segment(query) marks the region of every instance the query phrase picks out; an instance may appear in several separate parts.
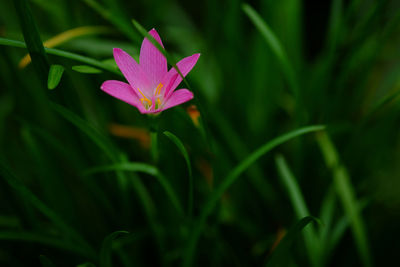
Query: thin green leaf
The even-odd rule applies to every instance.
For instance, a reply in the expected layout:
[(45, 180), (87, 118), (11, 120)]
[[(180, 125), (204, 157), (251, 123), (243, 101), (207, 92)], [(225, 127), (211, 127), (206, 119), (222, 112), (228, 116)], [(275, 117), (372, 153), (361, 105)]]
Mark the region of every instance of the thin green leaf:
[[(277, 166), (280, 177), (282, 181), (285, 186), (295, 211), (298, 219), (311, 215), (308, 209), (300, 188), (295, 178), (289, 168), (283, 156), (279, 155), (275, 157), (275, 162)], [(310, 262), (312, 266), (319, 266), (320, 256), (320, 252), (319, 250), (320, 246), (314, 229), (312, 225), (304, 230), (304, 237)]]
[(192, 216), (193, 204), (193, 184), (192, 169), (190, 159), (186, 149), (183, 144), (177, 136), (168, 131), (164, 131), (163, 134), (169, 138), (178, 148), (182, 154), (186, 162), (187, 168), (188, 168), (189, 178), (189, 191), (188, 208), (188, 212), (190, 218)]
[(62, 77), (64, 71), (64, 67), (60, 65), (58, 65), (54, 64), (56, 65), (51, 65), (48, 76), (48, 80), (47, 85), (49, 90), (51, 90), (57, 87)]
[(344, 210), (350, 220), (353, 233), (357, 248), (364, 266), (371, 266), (372, 264), (371, 254), (363, 220), (358, 208), (354, 189), (351, 183), (349, 175), (344, 165), (340, 163), (339, 157), (333, 143), (332, 142), (326, 132), (322, 132), (317, 135), (317, 139), (322, 153), (325, 159), (326, 165), (332, 170), (335, 187), (340, 200), (341, 200)]
[(107, 236), (104, 240), (102, 246), (100, 253), (100, 258), (99, 263), (100, 261), (100, 267), (111, 267), (112, 265), (111, 255), (112, 251), (112, 244), (114, 240), (122, 236), (123, 235), (129, 234), (129, 232), (125, 231), (116, 231)]
[(281, 64), (282, 70), (285, 76), (294, 96), (298, 99), (300, 91), (293, 67), (288, 59), (287, 55), (280, 42), (276, 36), (273, 32), (261, 17), (251, 6), (247, 4), (243, 4), (242, 8), (245, 13), (250, 19), (259, 31)]
[(100, 73), (103, 71), (96, 68), (90, 66), (84, 65), (75, 65), (77, 66), (72, 66), (72, 70), (76, 71), (77, 72), (88, 74), (95, 74)]
[(243, 172), (262, 156), (276, 147), (294, 138), (307, 133), (324, 130), (325, 126), (321, 125), (314, 125), (301, 128), (282, 135), (268, 142), (260, 147), (241, 162), (226, 176), (222, 182), (209, 197), (196, 222), (189, 237), (183, 262), (183, 266), (191, 266), (193, 259), (196, 246), (199, 238), (207, 219), (214, 209), (223, 194), (240, 176)]
[[(60, 49), (50, 48), (44, 48), (46, 53), (74, 60), (100, 68), (119, 75), (122, 76), (122, 74), (120, 71), (109, 64), (106, 64), (102, 62), (89, 57), (84, 56), (70, 52), (61, 50)], [(26, 44), (23, 42), (4, 38), (0, 37), (0, 45), (12, 46), (15, 47), (22, 48), (26, 48)]]
[(49, 66), (47, 58), (36, 24), (34, 20), (27, 0), (14, 0), (14, 4), (16, 9), (19, 20), (26, 45), (30, 55), (37, 74), (41, 78), (43, 83), (46, 84), (47, 80), (47, 75), (49, 70)]
[(83, 175), (92, 175), (96, 173), (103, 172), (118, 170), (137, 172), (140, 172), (148, 174), (153, 176), (157, 176), (158, 174), (158, 169), (155, 167), (151, 165), (145, 163), (135, 162), (131, 162), (127, 163), (121, 163), (110, 165), (101, 166), (90, 168), (83, 172)]
[(290, 249), (294, 241), (300, 233), (305, 226), (314, 221), (314, 222), (319, 223), (319, 221), (316, 217), (308, 216), (303, 218), (294, 225), (288, 232), (284, 237), (275, 250), (267, 262), (266, 267), (284, 266), (288, 266), (289, 255), (290, 253)]

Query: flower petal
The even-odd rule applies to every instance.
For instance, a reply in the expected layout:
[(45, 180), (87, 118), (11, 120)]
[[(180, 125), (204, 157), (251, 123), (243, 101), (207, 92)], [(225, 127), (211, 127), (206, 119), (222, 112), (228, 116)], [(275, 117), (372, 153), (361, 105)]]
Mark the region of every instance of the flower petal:
[[(177, 63), (177, 67), (180, 71), (184, 77), (188, 74), (195, 65), (197, 62), (200, 56), (200, 54), (194, 54), (194, 55), (184, 58)], [(169, 72), (166, 75), (163, 80), (167, 80), (171, 79), (177, 74), (179, 75), (178, 76), (168, 91), (165, 92), (165, 96), (168, 98), (175, 89), (182, 81), (182, 77), (180, 76), (175, 68), (171, 68)]]
[(127, 103), (138, 108), (141, 113), (145, 113), (147, 111), (146, 110), (140, 101), (138, 96), (129, 84), (120, 81), (112, 80), (106, 80), (101, 86), (101, 90), (102, 90), (110, 95)]
[(113, 52), (116, 63), (123, 74), (129, 83), (135, 90), (135, 91), (139, 96), (138, 88), (142, 92), (149, 98), (151, 92), (148, 92), (151, 88), (148, 78), (146, 74), (139, 65), (131, 56), (121, 49), (117, 48), (113, 48)]
[[(167, 66), (167, 60), (165, 56), (158, 50), (148, 38), (145, 38), (142, 43), (140, 53), (139, 63), (143, 70), (147, 75), (151, 84), (152, 88), (156, 87), (161, 80), (168, 71)], [(160, 37), (155, 29), (153, 29), (148, 33), (163, 47), (162, 41), (161, 41)]]
[(186, 102), (192, 99), (193, 99), (193, 93), (187, 89), (180, 89), (175, 91), (174, 91), (171, 96), (167, 99), (165, 104), (161, 110), (160, 111), (173, 107)]

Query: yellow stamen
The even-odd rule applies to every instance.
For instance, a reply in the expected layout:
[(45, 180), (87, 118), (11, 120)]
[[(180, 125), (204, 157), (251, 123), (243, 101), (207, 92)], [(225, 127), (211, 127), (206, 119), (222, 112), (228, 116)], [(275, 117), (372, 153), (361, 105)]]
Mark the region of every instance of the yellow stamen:
[(163, 84), (161, 83), (159, 83), (156, 89), (156, 95), (157, 95), (161, 94), (161, 90), (163, 86)]
[(157, 101), (158, 105), (161, 105), (161, 102), (159, 98), (157, 98)]
[(141, 103), (144, 104), (143, 102), (146, 101), (150, 107), (152, 105), (152, 101), (147, 98), (141, 91), (138, 87), (137, 89), (139, 92), (143, 97), (144, 98), (140, 98)]

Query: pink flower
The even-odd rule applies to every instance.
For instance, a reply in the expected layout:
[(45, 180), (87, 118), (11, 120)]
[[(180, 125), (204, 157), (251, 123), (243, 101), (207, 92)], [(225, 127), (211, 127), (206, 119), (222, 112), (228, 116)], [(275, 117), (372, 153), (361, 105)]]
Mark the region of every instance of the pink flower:
[[(100, 88), (107, 93), (137, 108), (142, 113), (158, 113), (164, 110), (186, 102), (193, 98), (193, 93), (187, 89), (174, 90), (181, 83), (182, 79), (174, 67), (167, 71), (167, 61), (165, 56), (146, 38), (142, 42), (139, 59), (140, 65), (128, 54), (119, 48), (114, 48), (113, 52), (115, 60), (119, 68), (129, 83), (113, 80), (105, 81)], [(194, 66), (199, 58), (200, 54), (194, 54), (194, 55), (184, 58), (176, 64), (182, 74), (186, 76)], [(154, 28), (149, 33), (162, 47), (163, 45), (159, 36)]]

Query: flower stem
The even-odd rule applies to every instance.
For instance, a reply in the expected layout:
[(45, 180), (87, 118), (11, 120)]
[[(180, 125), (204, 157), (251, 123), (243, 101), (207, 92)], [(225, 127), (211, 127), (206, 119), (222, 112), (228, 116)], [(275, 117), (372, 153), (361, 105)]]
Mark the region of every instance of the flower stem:
[(150, 116), (149, 119), (150, 119), (150, 123), (149, 127), (150, 131), (151, 147), (151, 154), (152, 160), (154, 164), (158, 162), (159, 153), (158, 152), (158, 130), (159, 126), (158, 121), (156, 117)]

